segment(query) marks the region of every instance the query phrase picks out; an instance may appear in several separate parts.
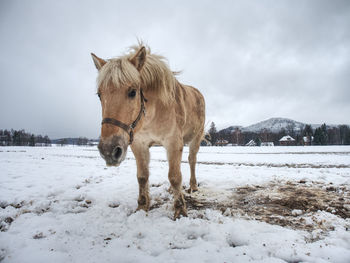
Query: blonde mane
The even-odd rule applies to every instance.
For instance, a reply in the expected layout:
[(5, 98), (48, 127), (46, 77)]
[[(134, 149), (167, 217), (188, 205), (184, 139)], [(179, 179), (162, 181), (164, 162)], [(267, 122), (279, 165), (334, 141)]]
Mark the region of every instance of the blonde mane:
[(139, 45), (130, 47), (131, 52), (129, 54), (116, 58), (110, 59), (101, 69), (97, 81), (98, 87), (108, 87), (112, 84), (116, 88), (122, 86), (134, 84), (137, 85), (141, 85), (145, 92), (149, 91), (157, 95), (164, 104), (168, 104), (173, 101), (175, 96), (176, 80), (173, 72), (169, 68), (165, 61), (165, 58), (159, 55), (152, 54), (149, 47), (146, 47), (146, 60), (140, 72), (135, 67), (130, 61), (130, 60), (143, 45), (140, 42)]

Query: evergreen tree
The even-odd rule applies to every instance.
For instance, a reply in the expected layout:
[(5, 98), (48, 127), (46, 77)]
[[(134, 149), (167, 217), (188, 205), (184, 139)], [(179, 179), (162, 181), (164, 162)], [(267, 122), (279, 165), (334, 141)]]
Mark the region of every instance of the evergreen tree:
[(18, 131), (14, 130), (13, 133), (12, 137), (12, 141), (14, 146), (19, 146), (20, 144), (20, 136)]
[(4, 136), (6, 136), (5, 141), (6, 139), (6, 146), (8, 146), (12, 145), (12, 139), (11, 132), (7, 130), (4, 131)]
[(258, 137), (254, 140), (257, 145), (257, 146), (261, 146), (261, 139)]
[(35, 137), (33, 133), (30, 138), (29, 146), (35, 146)]
[(328, 136), (326, 124), (324, 123), (321, 127), (321, 145), (327, 145), (328, 141)]
[(217, 141), (218, 136), (216, 127), (214, 122), (212, 122), (210, 126), (210, 128), (208, 132), (210, 135), (210, 137), (211, 141), (210, 141), (212, 145), (215, 145)]
[(316, 129), (314, 135), (314, 144), (317, 145), (326, 145), (328, 141), (328, 136), (327, 131), (326, 124), (323, 124), (321, 127), (317, 128)]

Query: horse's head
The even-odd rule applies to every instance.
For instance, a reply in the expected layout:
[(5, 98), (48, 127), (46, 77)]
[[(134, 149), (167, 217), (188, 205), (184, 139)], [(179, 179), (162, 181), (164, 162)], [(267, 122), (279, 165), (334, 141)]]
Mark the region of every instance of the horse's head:
[(112, 165), (117, 166), (125, 159), (128, 145), (132, 143), (134, 131), (139, 129), (142, 124), (140, 122), (144, 109), (144, 99), (141, 87), (140, 71), (145, 63), (146, 57), (146, 52), (145, 47), (141, 47), (133, 56), (129, 58), (125, 57), (108, 60), (104, 60), (92, 54), (91, 54), (96, 67), (99, 71), (98, 82), (98, 95), (100, 99), (102, 108), (102, 124), (100, 141), (98, 147), (101, 155), (105, 160), (107, 165)]

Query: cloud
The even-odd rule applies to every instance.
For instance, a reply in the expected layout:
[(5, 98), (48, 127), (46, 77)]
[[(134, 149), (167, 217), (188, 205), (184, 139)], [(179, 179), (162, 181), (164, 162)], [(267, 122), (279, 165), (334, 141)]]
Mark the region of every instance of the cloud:
[(348, 103), (350, 96), (348, 87), (350, 72), (350, 4), (346, 1), (222, 1), (218, 2), (208, 1), (72, 1), (2, 1), (0, 11), (0, 69), (2, 73), (0, 115), (0, 128), (24, 128), (32, 132), (47, 134), (51, 137), (78, 136), (98, 137), (100, 131), (101, 111), (98, 99), (95, 95), (97, 73), (90, 56), (91, 51), (104, 58), (120, 55), (140, 37), (149, 44), (152, 50), (167, 57), (172, 70), (184, 70), (178, 80), (200, 88), (206, 99), (208, 121), (213, 121), (221, 128), (235, 124), (247, 125), (271, 117), (281, 116), (307, 122), (347, 123), (350, 110)]

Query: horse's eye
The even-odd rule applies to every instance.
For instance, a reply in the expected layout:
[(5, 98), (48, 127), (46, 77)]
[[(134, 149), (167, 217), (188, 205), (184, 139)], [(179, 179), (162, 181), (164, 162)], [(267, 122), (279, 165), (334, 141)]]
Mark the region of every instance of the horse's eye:
[(131, 90), (128, 94), (128, 97), (132, 98), (136, 96), (136, 90), (135, 89)]
[(101, 101), (101, 94), (99, 93), (97, 93), (98, 96)]

